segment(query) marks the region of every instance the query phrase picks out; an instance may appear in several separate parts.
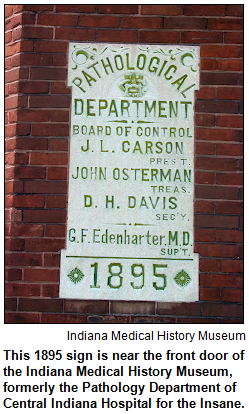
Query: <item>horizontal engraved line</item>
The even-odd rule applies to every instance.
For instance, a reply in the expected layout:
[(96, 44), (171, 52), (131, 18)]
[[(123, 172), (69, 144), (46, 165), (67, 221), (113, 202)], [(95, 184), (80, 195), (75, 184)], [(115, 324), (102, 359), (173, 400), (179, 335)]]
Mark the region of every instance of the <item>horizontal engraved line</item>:
[(171, 260), (178, 261), (193, 261), (193, 259), (189, 259), (187, 258), (183, 259), (163, 258), (157, 258), (139, 257), (120, 257), (98, 256), (72, 256), (67, 255), (66, 258), (84, 258), (99, 259), (103, 258), (104, 259), (131, 259), (148, 260)]

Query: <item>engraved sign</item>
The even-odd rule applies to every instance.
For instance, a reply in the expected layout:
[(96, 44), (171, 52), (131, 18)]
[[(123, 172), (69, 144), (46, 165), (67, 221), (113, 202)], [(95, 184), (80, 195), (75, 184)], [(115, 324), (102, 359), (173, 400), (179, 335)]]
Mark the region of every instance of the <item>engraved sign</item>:
[(60, 297), (65, 298), (152, 301), (198, 301), (198, 256), (193, 250), (194, 134), (194, 93), (199, 87), (199, 48), (190, 46), (176, 46), (86, 43), (71, 43), (69, 51), (68, 84), (72, 89), (68, 214), (66, 249), (61, 251), (60, 281)]

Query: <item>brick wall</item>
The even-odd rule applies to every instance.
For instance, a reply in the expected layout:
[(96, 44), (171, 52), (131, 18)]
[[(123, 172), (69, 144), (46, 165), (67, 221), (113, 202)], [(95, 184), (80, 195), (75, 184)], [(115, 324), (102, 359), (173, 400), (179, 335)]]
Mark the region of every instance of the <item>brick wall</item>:
[[(242, 278), (243, 262), (242, 204), (243, 132), (243, 85), (243, 5), (31, 5), (5, 5), (6, 31), (6, 242), (6, 323), (229, 323), (243, 323), (243, 282)], [(67, 51), (69, 41), (88, 41), (201, 45), (201, 88), (196, 94), (196, 118), (195, 251), (200, 254), (200, 301), (195, 303), (172, 303), (65, 300), (58, 298), (60, 249), (65, 247), (68, 154), (69, 140), (70, 90), (66, 85), (67, 73)]]

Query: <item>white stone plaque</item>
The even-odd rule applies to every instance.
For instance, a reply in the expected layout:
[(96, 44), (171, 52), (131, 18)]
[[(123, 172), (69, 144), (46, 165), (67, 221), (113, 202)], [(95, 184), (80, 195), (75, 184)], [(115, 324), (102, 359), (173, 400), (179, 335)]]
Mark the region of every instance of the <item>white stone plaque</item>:
[(199, 89), (199, 47), (177, 46), (86, 43), (71, 43), (69, 51), (68, 84), (72, 89), (68, 217), (67, 224), (67, 248), (61, 251), (60, 282), (60, 298), (153, 301), (169, 302), (176, 301), (198, 301), (198, 254), (193, 253), (194, 134), (194, 92)]

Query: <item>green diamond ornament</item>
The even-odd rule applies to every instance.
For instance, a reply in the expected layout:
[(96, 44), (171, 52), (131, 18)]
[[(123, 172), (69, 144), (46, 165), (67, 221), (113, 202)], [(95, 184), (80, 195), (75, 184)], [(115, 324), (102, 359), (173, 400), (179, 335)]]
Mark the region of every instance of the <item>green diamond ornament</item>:
[(76, 267), (72, 270), (71, 271), (68, 275), (69, 278), (72, 282), (76, 284), (80, 282), (83, 279), (84, 275), (81, 270)]
[(174, 279), (177, 284), (183, 287), (187, 286), (190, 282), (191, 281), (191, 277), (188, 274), (188, 273), (183, 270), (181, 271), (176, 275)]

